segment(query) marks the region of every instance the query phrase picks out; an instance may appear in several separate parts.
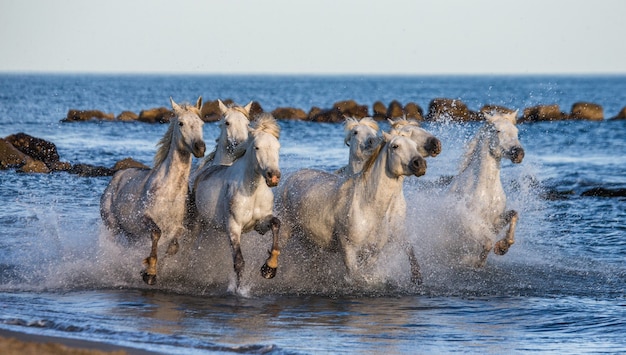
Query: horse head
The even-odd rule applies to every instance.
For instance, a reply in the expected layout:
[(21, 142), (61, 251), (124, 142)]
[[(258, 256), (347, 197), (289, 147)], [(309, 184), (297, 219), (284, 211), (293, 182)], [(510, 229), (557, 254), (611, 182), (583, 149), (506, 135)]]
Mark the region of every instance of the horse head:
[(350, 147), (350, 156), (359, 159), (364, 159), (370, 156), (372, 152), (380, 142), (380, 138), (378, 135), (379, 125), (370, 117), (362, 118), (360, 121), (352, 117), (345, 117), (344, 130), (346, 132), (344, 140), (345, 144)]
[(440, 140), (420, 126), (417, 120), (409, 120), (404, 117), (399, 119), (393, 120), (389, 119), (391, 126), (390, 134), (399, 135), (408, 137), (416, 143), (420, 154), (424, 157), (435, 157), (440, 153), (442, 148)]
[(177, 140), (179, 149), (188, 151), (198, 158), (204, 156), (206, 146), (203, 140), (203, 126), (204, 122), (200, 117), (200, 110), (202, 106), (202, 97), (199, 97), (195, 106), (185, 104), (179, 105), (170, 97), (171, 105), (175, 116), (170, 124), (172, 130), (173, 138)]
[(497, 157), (504, 157), (511, 160), (514, 164), (521, 163), (524, 157), (524, 150), (518, 138), (518, 130), (515, 124), (516, 124), (517, 110), (515, 112), (506, 114), (507, 113), (502, 113), (486, 114), (485, 116), (487, 121), (490, 126), (491, 139), (489, 145), (491, 154)]
[(252, 101), (243, 107), (235, 105), (227, 106), (220, 100), (218, 99), (219, 108), (222, 115), (220, 122), (221, 133), (218, 139), (219, 143), (226, 147), (227, 151), (232, 153), (237, 146), (247, 140), (248, 136), (248, 131), (250, 112)]
[(387, 171), (397, 177), (407, 175), (423, 176), (426, 172), (427, 166), (426, 161), (419, 152), (417, 145), (415, 142), (407, 137), (389, 134), (390, 133), (383, 132), (383, 138), (384, 142), (387, 146)]
[(280, 133), (280, 128), (273, 116), (268, 113), (263, 113), (256, 118), (253, 127), (249, 127), (250, 134), (248, 150), (254, 155), (254, 160), (256, 164), (255, 169), (260, 175), (264, 177), (267, 186), (272, 187), (278, 186), (281, 176), (279, 165), (279, 154), (280, 144), (278, 140)]

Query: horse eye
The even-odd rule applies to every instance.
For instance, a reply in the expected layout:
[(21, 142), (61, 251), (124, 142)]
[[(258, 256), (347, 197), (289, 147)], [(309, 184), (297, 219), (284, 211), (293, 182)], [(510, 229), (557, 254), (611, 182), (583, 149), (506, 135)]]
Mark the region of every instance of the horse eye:
[(227, 126), (231, 125), (230, 124), (227, 120), (224, 124)]
[(353, 135), (357, 135), (358, 133), (359, 132), (355, 131), (354, 130)]
[(178, 126), (182, 126), (181, 127), (185, 124), (182, 122), (177, 123), (180, 125)]
[(390, 147), (393, 149), (397, 149), (399, 147), (398, 144), (394, 144)]

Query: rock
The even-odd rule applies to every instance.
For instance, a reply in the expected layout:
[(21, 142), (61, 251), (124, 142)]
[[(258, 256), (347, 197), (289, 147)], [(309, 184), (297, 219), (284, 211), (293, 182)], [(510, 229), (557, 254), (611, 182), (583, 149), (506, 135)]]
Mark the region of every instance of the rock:
[(611, 118), (613, 119), (626, 119), (626, 106), (621, 109), (621, 111), (615, 116)]
[(387, 108), (386, 114), (386, 118), (392, 118), (390, 119), (398, 118), (402, 118), (404, 115), (404, 111), (402, 106), (401, 103), (396, 100), (392, 100), (394, 101), (391, 101)]
[(124, 111), (120, 113), (116, 118), (117, 121), (134, 121), (138, 119), (139, 115), (131, 111)]
[(257, 101), (253, 101), (249, 111), (250, 119), (253, 120), (258, 116), (264, 112), (264, 111), (262, 107)]
[(67, 114), (66, 118), (62, 119), (61, 122), (67, 122), (88, 121), (93, 119), (100, 120), (114, 120), (116, 116), (112, 113), (105, 113), (99, 110), (86, 110), (70, 109)]
[(76, 174), (83, 177), (93, 177), (108, 176), (112, 176), (114, 172), (113, 170), (106, 167), (100, 166), (96, 166), (88, 164), (74, 164), (68, 173)]
[(115, 164), (111, 170), (115, 172), (129, 168), (150, 169), (150, 167), (129, 157), (116, 162)]
[(626, 188), (609, 189), (602, 187), (597, 187), (584, 191), (581, 196), (604, 197), (626, 197)]
[(429, 104), (428, 113), (426, 117), (427, 120), (434, 121), (449, 120), (462, 122), (480, 119), (480, 115), (472, 114), (465, 103), (457, 99), (435, 98)]
[(174, 117), (174, 113), (169, 109), (165, 107), (161, 107), (157, 108), (154, 108), (141, 111), (137, 120), (141, 122), (152, 123), (169, 123), (170, 119)]
[(510, 114), (515, 112), (516, 111), (503, 106), (495, 105), (485, 105), (478, 111), (482, 114), (489, 113), (493, 113)]
[[(206, 122), (215, 122), (221, 120), (221, 109), (220, 111), (218, 100), (212, 101), (205, 101), (201, 109), (201, 119)], [(226, 105), (231, 105), (234, 101), (230, 99), (226, 99), (221, 101)]]
[(49, 173), (50, 169), (48, 168), (44, 162), (30, 158), (28, 158), (25, 164), (20, 167), (21, 168), (16, 169), (17, 172), (26, 173)]
[(380, 101), (376, 101), (373, 105), (372, 107), (373, 111), (373, 115), (372, 117), (376, 120), (385, 120), (387, 117), (387, 108), (385, 104)]
[(274, 119), (292, 119), (303, 120), (307, 119), (307, 113), (301, 109), (288, 107), (284, 107), (282, 108), (277, 108), (270, 113), (276, 118)]
[(584, 102), (577, 102), (572, 105), (570, 117), (572, 119), (579, 119), (596, 121), (600, 121), (604, 119), (604, 115), (602, 106), (594, 103)]
[(29, 156), (35, 160), (40, 160), (50, 167), (59, 162), (59, 155), (56, 146), (52, 143), (42, 139), (34, 137), (24, 133), (16, 133), (18, 134), (11, 135), (5, 138), (6, 140), (23, 153)]
[(403, 110), (405, 115), (407, 119), (414, 119), (418, 121), (424, 121), (423, 113), (423, 109), (417, 104), (413, 102), (410, 102), (405, 105)]
[(522, 117), (519, 120), (519, 122), (527, 122), (548, 121), (561, 120), (567, 118), (567, 114), (561, 112), (558, 104), (551, 105), (540, 105), (527, 108), (524, 109)]
[(359, 105), (356, 101), (352, 100), (345, 100), (334, 103), (333, 108), (339, 112), (341, 116), (346, 116), (350, 117), (359, 118), (367, 117), (369, 113), (367, 105)]
[(8, 169), (13, 168), (18, 168), (25, 164), (28, 158), (28, 156), (13, 146), (11, 143), (4, 139), (0, 138), (0, 170)]

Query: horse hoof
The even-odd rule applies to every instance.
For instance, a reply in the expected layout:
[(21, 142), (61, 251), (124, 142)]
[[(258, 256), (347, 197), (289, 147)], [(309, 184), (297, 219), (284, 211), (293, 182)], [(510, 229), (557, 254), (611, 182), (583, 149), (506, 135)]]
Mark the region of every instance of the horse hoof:
[(494, 247), (494, 253), (498, 255), (503, 255), (507, 253), (509, 249), (510, 245), (510, 244), (503, 240), (497, 241)]
[(271, 279), (275, 277), (277, 272), (277, 268), (272, 268), (270, 267), (266, 264), (264, 264), (261, 269), (261, 273), (263, 277), (267, 279)]
[(147, 272), (142, 272), (142, 276), (143, 280), (146, 284), (151, 285), (151, 286), (156, 284), (157, 278), (156, 280), (156, 275), (152, 275), (145, 273)]

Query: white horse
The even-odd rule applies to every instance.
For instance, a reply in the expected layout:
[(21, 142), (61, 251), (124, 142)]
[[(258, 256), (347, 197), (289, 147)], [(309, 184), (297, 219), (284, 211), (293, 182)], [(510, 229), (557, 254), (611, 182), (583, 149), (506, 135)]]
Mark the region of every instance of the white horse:
[(346, 117), (344, 124), (345, 137), (344, 142), (349, 148), (349, 163), (335, 172), (339, 174), (348, 176), (361, 171), (364, 163), (371, 155), (380, 142), (381, 139), (378, 133), (380, 127), (372, 117), (365, 117), (360, 120), (352, 117)]
[(281, 230), (281, 242), (286, 242), (293, 232), (300, 237), (304, 237), (323, 249), (341, 252), (349, 275), (354, 277), (360, 266), (371, 257), (374, 258), (391, 239), (398, 239), (407, 253), (411, 266), (411, 278), (413, 282), (421, 283), (419, 266), (412, 247), (401, 231), (406, 211), (390, 210), (403, 204), (396, 201), (404, 198), (402, 189), (404, 177), (411, 175), (420, 176), (426, 173), (426, 161), (418, 152), (416, 143), (405, 137), (391, 135), (383, 132), (381, 142), (365, 164), (361, 172), (350, 176), (342, 176), (317, 170), (307, 169), (297, 171), (284, 181), (279, 188), (281, 215), (283, 223)]
[(195, 203), (200, 227), (210, 233), (225, 233), (230, 240), (234, 269), (236, 274), (237, 288), (240, 286), (244, 268), (244, 261), (240, 244), (241, 235), (253, 229), (262, 235), (271, 229), (273, 234), (273, 245), (268, 259), (261, 269), (262, 275), (266, 278), (275, 277), (280, 252), (277, 239), (280, 225), (280, 221), (273, 214), (274, 197), (271, 188), (277, 186), (281, 175), (279, 168), (279, 139), (280, 128), (272, 115), (266, 113), (259, 116), (250, 129), (250, 136), (239, 151), (244, 153), (230, 165), (215, 165), (203, 170), (197, 177), (194, 187)]
[[(521, 163), (524, 156), (524, 150), (518, 139), (518, 130), (515, 125), (516, 121), (517, 111), (509, 114), (498, 113), (485, 115), (487, 121), (478, 131), (468, 145), (466, 153), (462, 161), (459, 174), (454, 177), (447, 193), (447, 197), (451, 198), (459, 215), (453, 218), (458, 224), (456, 234), (461, 239), (454, 242), (470, 258), (470, 262), (479, 267), (484, 265), (489, 252), (493, 249), (495, 254), (504, 255), (515, 241), (514, 234), (518, 218), (518, 212), (514, 210), (506, 210), (506, 196), (500, 179), (501, 159), (505, 158), (516, 164)], [(496, 242), (497, 235), (508, 223), (509, 227), (504, 237)]]
[(185, 105), (180, 106), (170, 99), (175, 117), (171, 119), (168, 130), (158, 143), (159, 147), (154, 159), (154, 167), (150, 169), (142, 169), (132, 168), (118, 171), (112, 178), (101, 198), (100, 204), (101, 216), (105, 224), (111, 231), (125, 235), (132, 242), (138, 243), (144, 240), (151, 240), (151, 250), (149, 256), (144, 259), (145, 268), (142, 272), (143, 279), (148, 285), (156, 284), (157, 266), (157, 257), (159, 246), (168, 243), (166, 255), (176, 254), (178, 247), (178, 239), (185, 231), (184, 225), (188, 200), (188, 181), (192, 159), (191, 154), (198, 158), (204, 156), (205, 146), (203, 139), (203, 122), (200, 117), (201, 96), (195, 106)]
[(418, 147), (418, 152), (424, 157), (436, 157), (441, 151), (441, 141), (424, 129), (419, 124), (418, 120), (409, 120), (404, 117), (393, 120), (391, 119), (388, 120), (391, 125), (390, 134), (401, 135), (411, 138), (414, 142), (415, 141)]

